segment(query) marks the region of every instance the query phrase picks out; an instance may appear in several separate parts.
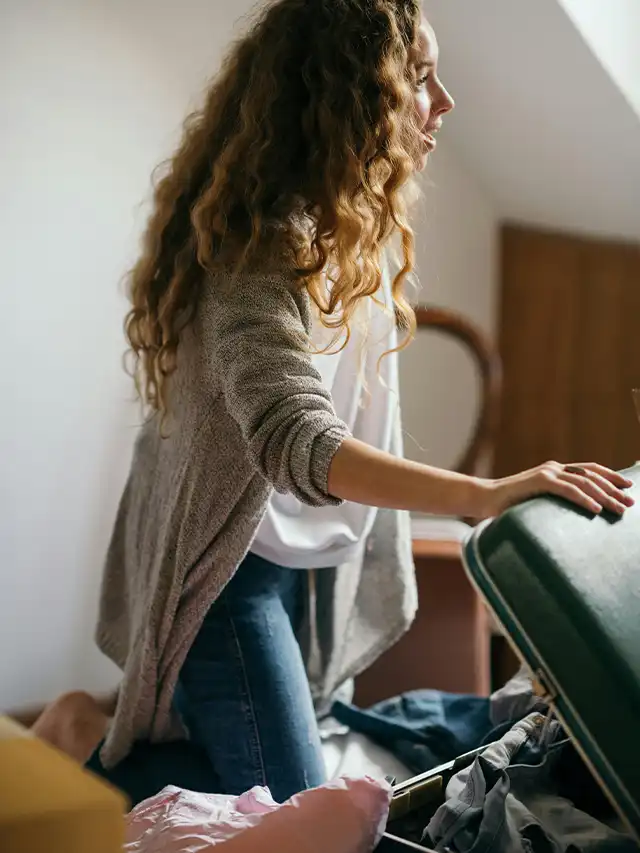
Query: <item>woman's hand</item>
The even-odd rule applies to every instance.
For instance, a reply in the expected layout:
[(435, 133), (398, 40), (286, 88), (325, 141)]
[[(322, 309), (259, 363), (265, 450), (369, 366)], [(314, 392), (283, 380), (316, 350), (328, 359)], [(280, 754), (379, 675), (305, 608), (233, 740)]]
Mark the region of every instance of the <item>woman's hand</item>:
[(497, 516), (506, 509), (527, 499), (541, 494), (552, 494), (566, 499), (592, 513), (599, 514), (604, 509), (619, 515), (624, 513), (625, 509), (634, 505), (634, 499), (629, 495), (624, 493), (624, 489), (631, 487), (633, 483), (614, 471), (593, 463), (570, 465), (564, 465), (554, 462), (550, 462), (538, 467), (510, 477), (493, 481), (489, 489), (488, 504), (483, 517)]

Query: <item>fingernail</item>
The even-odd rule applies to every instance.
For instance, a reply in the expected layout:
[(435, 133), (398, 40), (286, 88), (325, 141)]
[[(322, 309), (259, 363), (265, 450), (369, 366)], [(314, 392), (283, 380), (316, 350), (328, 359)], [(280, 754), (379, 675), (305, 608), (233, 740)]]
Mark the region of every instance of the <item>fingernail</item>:
[(628, 495), (625, 495), (623, 499), (626, 504), (630, 507), (635, 505), (635, 501), (634, 498)]

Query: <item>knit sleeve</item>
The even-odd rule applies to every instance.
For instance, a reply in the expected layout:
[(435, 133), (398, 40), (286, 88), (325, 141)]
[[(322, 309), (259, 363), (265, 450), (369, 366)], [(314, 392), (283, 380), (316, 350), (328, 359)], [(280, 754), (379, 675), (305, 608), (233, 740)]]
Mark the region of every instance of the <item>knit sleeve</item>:
[(348, 433), (347, 426), (336, 416), (330, 394), (312, 363), (308, 345), (308, 324), (305, 320), (306, 294), (297, 293), (290, 280), (278, 275), (245, 275), (222, 279), (222, 275), (209, 282), (202, 328), (212, 367), (222, 388), (228, 411), (239, 426), (257, 468), (279, 493), (291, 493), (304, 503), (317, 506), (341, 504), (328, 493), (328, 473), (332, 459)]

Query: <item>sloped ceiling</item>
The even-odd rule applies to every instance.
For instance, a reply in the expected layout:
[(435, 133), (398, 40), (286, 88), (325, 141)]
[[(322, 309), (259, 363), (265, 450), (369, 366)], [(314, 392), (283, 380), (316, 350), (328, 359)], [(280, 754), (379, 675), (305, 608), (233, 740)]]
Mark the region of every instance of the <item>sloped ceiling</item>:
[(439, 38), (441, 55), (441, 76), (458, 103), (442, 133), (491, 196), (501, 218), (553, 228), (640, 241), (640, 118), (557, 0), (428, 0), (426, 10)]
[(640, 116), (640, 52), (638, 48), (638, 39), (640, 35), (640, 2), (636, 0), (557, 0), (564, 8), (607, 71)]

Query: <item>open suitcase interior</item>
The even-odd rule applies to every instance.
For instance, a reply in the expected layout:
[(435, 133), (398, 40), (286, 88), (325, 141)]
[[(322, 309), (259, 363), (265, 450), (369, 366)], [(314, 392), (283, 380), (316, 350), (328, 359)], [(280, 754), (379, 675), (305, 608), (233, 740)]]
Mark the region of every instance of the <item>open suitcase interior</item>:
[[(590, 846), (547, 847), (524, 840), (522, 846), (510, 848), (535, 853), (542, 849), (640, 851), (640, 463), (625, 473), (635, 484), (631, 492), (638, 503), (619, 520), (607, 515), (592, 517), (551, 498), (535, 499), (475, 529), (465, 548), (465, 565), (470, 579), (500, 625), (531, 676), (546, 709), (539, 720), (542, 732), (551, 724), (560, 728), (575, 759), (563, 770), (566, 777), (582, 771), (593, 789), (586, 795), (588, 802), (575, 804), (619, 835), (619, 846), (602, 837)], [(493, 747), (487, 745), (450, 763), (395, 787), (387, 833), (379, 848), (380, 853), (405, 850), (460, 849), (463, 845), (448, 842), (446, 836), (433, 845), (426, 829), (451, 795), (450, 788)], [(499, 844), (493, 846), (485, 840), (477, 845), (469, 843), (465, 850), (507, 853)], [(482, 817), (477, 813), (473, 819), (479, 827)], [(458, 818), (464, 809), (457, 803)]]
[[(445, 800), (446, 792), (453, 777), (471, 766), (488, 747), (484, 747), (460, 757), (454, 762), (449, 763), (395, 787), (389, 821), (384, 838), (377, 849), (378, 853), (400, 853), (404, 851), (433, 851), (436, 846), (430, 846), (429, 841), (424, 838), (426, 829)], [(578, 803), (606, 827), (625, 839), (620, 849), (626, 851), (640, 850), (637, 839), (606, 796), (599, 797), (591, 791), (585, 797), (589, 804)], [(609, 841), (600, 848), (592, 848), (614, 851), (615, 847)], [(509, 853), (528, 848), (524, 847), (509, 847)], [(437, 849), (457, 849), (438, 845)]]

